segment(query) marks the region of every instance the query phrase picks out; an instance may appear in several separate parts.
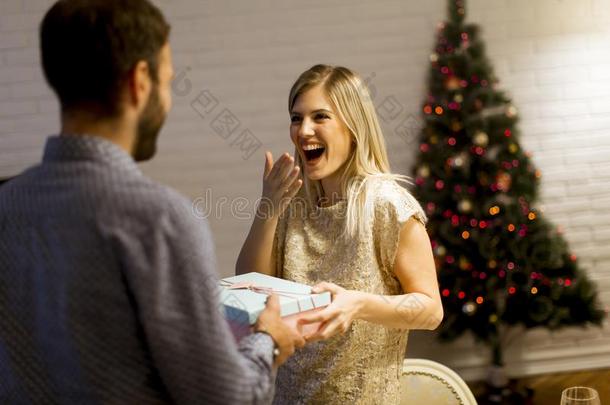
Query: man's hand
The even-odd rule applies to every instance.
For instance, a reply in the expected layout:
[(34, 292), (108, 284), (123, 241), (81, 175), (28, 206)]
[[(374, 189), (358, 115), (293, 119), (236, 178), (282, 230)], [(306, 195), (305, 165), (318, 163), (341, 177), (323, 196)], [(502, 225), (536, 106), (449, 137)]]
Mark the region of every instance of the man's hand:
[(302, 335), (285, 324), (280, 317), (280, 312), (279, 297), (276, 295), (271, 295), (267, 301), (265, 310), (259, 316), (257, 322), (254, 327), (254, 332), (260, 331), (268, 333), (274, 340), (279, 350), (279, 355), (275, 356), (274, 366), (278, 367), (286, 361), (294, 352), (296, 348), (302, 348), (305, 344), (305, 340)]

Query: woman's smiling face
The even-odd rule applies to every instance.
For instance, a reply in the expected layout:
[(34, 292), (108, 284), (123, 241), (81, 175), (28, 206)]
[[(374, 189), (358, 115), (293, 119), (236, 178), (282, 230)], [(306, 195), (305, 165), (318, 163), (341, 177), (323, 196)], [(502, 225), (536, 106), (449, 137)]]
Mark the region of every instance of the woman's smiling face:
[[(352, 145), (352, 139), (346, 126), (332, 107), (321, 85), (315, 86), (299, 95), (296, 99), (291, 112), (291, 119), (290, 134), (303, 163), (304, 174), (311, 180), (323, 180), (323, 186), (327, 193), (330, 188), (337, 190), (340, 174), (339, 170), (350, 156)], [(324, 183), (328, 183), (328, 188)]]

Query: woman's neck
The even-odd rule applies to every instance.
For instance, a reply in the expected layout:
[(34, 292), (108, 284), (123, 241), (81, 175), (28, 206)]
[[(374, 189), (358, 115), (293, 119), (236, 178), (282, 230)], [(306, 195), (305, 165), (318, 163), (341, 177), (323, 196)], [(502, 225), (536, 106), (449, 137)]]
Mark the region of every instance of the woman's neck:
[(333, 205), (345, 198), (342, 191), (340, 182), (336, 179), (330, 178), (321, 179), (322, 195), (319, 202), (319, 204), (321, 207)]

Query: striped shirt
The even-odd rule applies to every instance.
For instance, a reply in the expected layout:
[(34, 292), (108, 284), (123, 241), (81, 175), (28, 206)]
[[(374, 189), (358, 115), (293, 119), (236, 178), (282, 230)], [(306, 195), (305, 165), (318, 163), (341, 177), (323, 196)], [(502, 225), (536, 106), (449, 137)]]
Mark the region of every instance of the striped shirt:
[(275, 375), (272, 369), (273, 340), (267, 335), (256, 333), (235, 344), (224, 319), (218, 299), (216, 266), (212, 239), (207, 221), (194, 217), (191, 202), (175, 191), (144, 176), (130, 155), (115, 144), (100, 137), (85, 135), (60, 135), (47, 138), (42, 163), (27, 170), (0, 188), (0, 403), (21, 404), (55, 403), (64, 404), (226, 404), (269, 403), (273, 395)]

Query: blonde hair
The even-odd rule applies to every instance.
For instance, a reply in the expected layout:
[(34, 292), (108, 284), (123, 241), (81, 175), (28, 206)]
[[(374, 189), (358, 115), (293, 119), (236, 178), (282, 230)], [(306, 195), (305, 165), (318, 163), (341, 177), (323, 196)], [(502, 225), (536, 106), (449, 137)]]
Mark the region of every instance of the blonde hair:
[[(372, 217), (374, 196), (372, 192), (373, 180), (391, 180), (411, 183), (407, 176), (391, 173), (384, 139), (368, 88), (359, 75), (344, 67), (318, 64), (303, 72), (293, 85), (289, 93), (288, 108), (290, 113), (299, 95), (314, 87), (321, 86), (335, 111), (348, 129), (354, 145), (351, 153), (342, 168), (343, 172), (340, 177), (341, 191), (347, 199), (346, 221), (343, 237), (353, 237), (366, 235), (368, 222)], [(317, 206), (323, 191), (319, 180), (312, 181), (303, 175), (306, 196), (312, 206)], [(296, 164), (303, 168), (303, 163), (299, 153), (295, 151)]]

